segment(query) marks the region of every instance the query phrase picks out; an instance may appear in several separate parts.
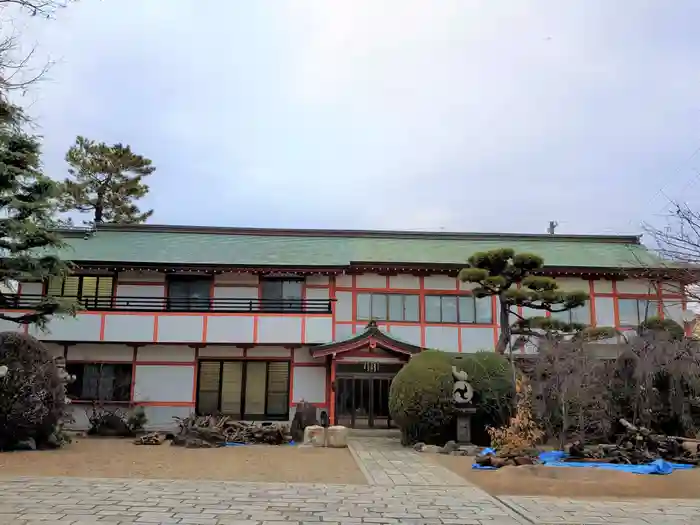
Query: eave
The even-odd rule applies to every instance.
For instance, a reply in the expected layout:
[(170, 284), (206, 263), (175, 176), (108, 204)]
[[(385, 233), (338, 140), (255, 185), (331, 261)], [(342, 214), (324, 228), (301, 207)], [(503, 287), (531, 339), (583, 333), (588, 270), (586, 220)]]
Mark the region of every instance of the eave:
[(370, 321), (364, 332), (349, 339), (315, 346), (310, 349), (311, 355), (315, 358), (351, 352), (366, 348), (373, 349), (377, 348), (401, 356), (408, 358), (413, 355), (420, 353), (423, 348), (394, 338), (379, 329), (375, 321)]

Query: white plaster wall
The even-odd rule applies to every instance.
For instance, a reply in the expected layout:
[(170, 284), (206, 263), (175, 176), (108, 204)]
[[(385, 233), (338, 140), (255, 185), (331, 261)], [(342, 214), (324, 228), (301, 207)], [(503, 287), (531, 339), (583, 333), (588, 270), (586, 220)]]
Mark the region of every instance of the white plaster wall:
[(286, 358), (291, 356), (291, 352), (288, 348), (273, 346), (269, 347), (254, 347), (247, 350), (247, 357), (282, 357)]
[(471, 327), (463, 327), (461, 330), (461, 352), (493, 351), (495, 347), (494, 338), (495, 331), (493, 328)]
[(420, 278), (417, 276), (409, 275), (400, 275), (390, 276), (389, 280), (389, 284), (390, 288), (405, 289), (420, 289)]
[(165, 297), (165, 285), (118, 285), (116, 292), (117, 297), (134, 297), (161, 298)]
[(138, 281), (147, 282), (165, 282), (165, 274), (157, 272), (142, 271), (144, 272), (120, 272), (117, 277), (117, 282), (121, 281), (140, 282)]
[(598, 279), (593, 281), (594, 283), (594, 293), (613, 293), (613, 285), (612, 281), (605, 279)]
[(137, 348), (137, 361), (142, 361), (157, 362), (161, 361), (166, 362), (193, 362), (195, 358), (195, 349), (185, 345), (149, 345)]
[(348, 288), (352, 287), (352, 276), (343, 274), (344, 275), (339, 275), (335, 277), (336, 281), (336, 286), (339, 287), (343, 287)]
[(684, 325), (683, 315), (684, 311), (683, 309), (683, 305), (680, 299), (675, 300), (673, 299), (664, 299), (663, 306), (664, 318), (668, 318), (674, 320), (682, 326)]
[(375, 274), (368, 273), (356, 276), (356, 286), (362, 288), (386, 288), (387, 282), (386, 276)]
[(314, 299), (329, 300), (329, 288), (306, 288), (306, 299)]
[(76, 344), (68, 347), (67, 357), (67, 361), (87, 361), (104, 362), (108, 361), (121, 362), (132, 362), (133, 358), (133, 347), (125, 345), (109, 344), (102, 345), (98, 344)]
[(306, 279), (306, 284), (311, 285), (319, 285), (328, 286), (330, 281), (329, 276), (313, 275), (309, 275)]
[(432, 275), (424, 278), (424, 288), (427, 290), (451, 290), (453, 291), (457, 289), (457, 282), (456, 278), (448, 276), (442, 275)]
[(294, 354), (294, 361), (301, 363), (320, 363), (324, 360), (320, 359), (315, 359), (311, 356), (310, 347), (303, 347), (301, 348), (297, 348), (293, 350)]
[(335, 310), (335, 319), (339, 321), (350, 321), (353, 319), (352, 302), (352, 292), (338, 291), (336, 294), (336, 301), (334, 306)]
[(335, 333), (335, 340), (338, 341), (346, 339), (353, 335), (352, 330), (354, 325), (348, 324), (336, 324)]
[(199, 349), (199, 358), (232, 358), (243, 357), (244, 353), (243, 349), (235, 346), (206, 346)]
[(232, 273), (224, 273), (215, 276), (215, 285), (220, 284), (243, 284), (257, 286), (259, 281), (258, 275), (243, 273), (244, 274)]
[(191, 365), (136, 365), (134, 377), (134, 401), (163, 402), (191, 402), (193, 394), (195, 367)]
[(589, 293), (590, 289), (589, 281), (587, 280), (575, 278), (567, 278), (557, 277), (556, 282), (562, 291), (581, 291)]
[(259, 291), (257, 286), (214, 286), (213, 298), (240, 298), (257, 300), (259, 296)]
[(640, 280), (626, 279), (626, 280), (617, 280), (617, 292), (620, 293), (649, 294), (656, 294), (656, 289), (653, 283), (648, 280)]
[(314, 403), (320, 403), (325, 402), (326, 388), (326, 371), (325, 367), (294, 367), (293, 372), (293, 389), (292, 402), (298, 402), (302, 400)]
[(662, 294), (667, 295), (681, 295), (685, 293), (684, 287), (680, 283), (676, 282), (672, 282), (662, 282)]

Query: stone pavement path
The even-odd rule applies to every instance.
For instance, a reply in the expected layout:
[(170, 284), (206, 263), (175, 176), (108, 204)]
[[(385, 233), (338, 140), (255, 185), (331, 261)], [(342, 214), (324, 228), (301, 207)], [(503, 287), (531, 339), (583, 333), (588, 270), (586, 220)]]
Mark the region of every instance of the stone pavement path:
[(365, 438), (351, 441), (350, 449), (368, 480), (368, 485), (338, 485), (149, 480), (54, 478), (0, 479), (0, 524), (27, 525), (173, 524), (192, 525), (297, 525), (305, 523), (324, 525), (398, 524), (415, 525), (598, 525), (602, 524), (677, 525), (700, 525), (700, 500), (643, 500), (619, 502), (540, 497), (493, 497), (442, 467), (432, 462), (429, 457), (400, 447), (396, 442), (385, 439)]

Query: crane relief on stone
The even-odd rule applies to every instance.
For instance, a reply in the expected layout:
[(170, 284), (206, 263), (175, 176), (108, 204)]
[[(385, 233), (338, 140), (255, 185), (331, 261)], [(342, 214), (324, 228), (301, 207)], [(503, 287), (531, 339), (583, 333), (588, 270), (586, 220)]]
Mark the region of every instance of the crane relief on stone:
[(452, 366), (452, 373), (454, 378), (453, 393), (453, 399), (456, 404), (466, 404), (471, 403), (474, 394), (472, 386), (468, 382), (468, 374), (462, 370), (458, 370), (456, 366)]

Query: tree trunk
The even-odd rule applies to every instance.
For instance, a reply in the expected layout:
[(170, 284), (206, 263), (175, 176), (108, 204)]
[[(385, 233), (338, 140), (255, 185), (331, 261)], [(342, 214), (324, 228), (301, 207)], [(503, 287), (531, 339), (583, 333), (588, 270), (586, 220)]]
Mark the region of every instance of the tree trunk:
[(510, 344), (511, 335), (509, 310), (508, 306), (500, 296), (499, 299), (499, 321), (501, 330), (496, 348), (496, 353), (503, 355)]

